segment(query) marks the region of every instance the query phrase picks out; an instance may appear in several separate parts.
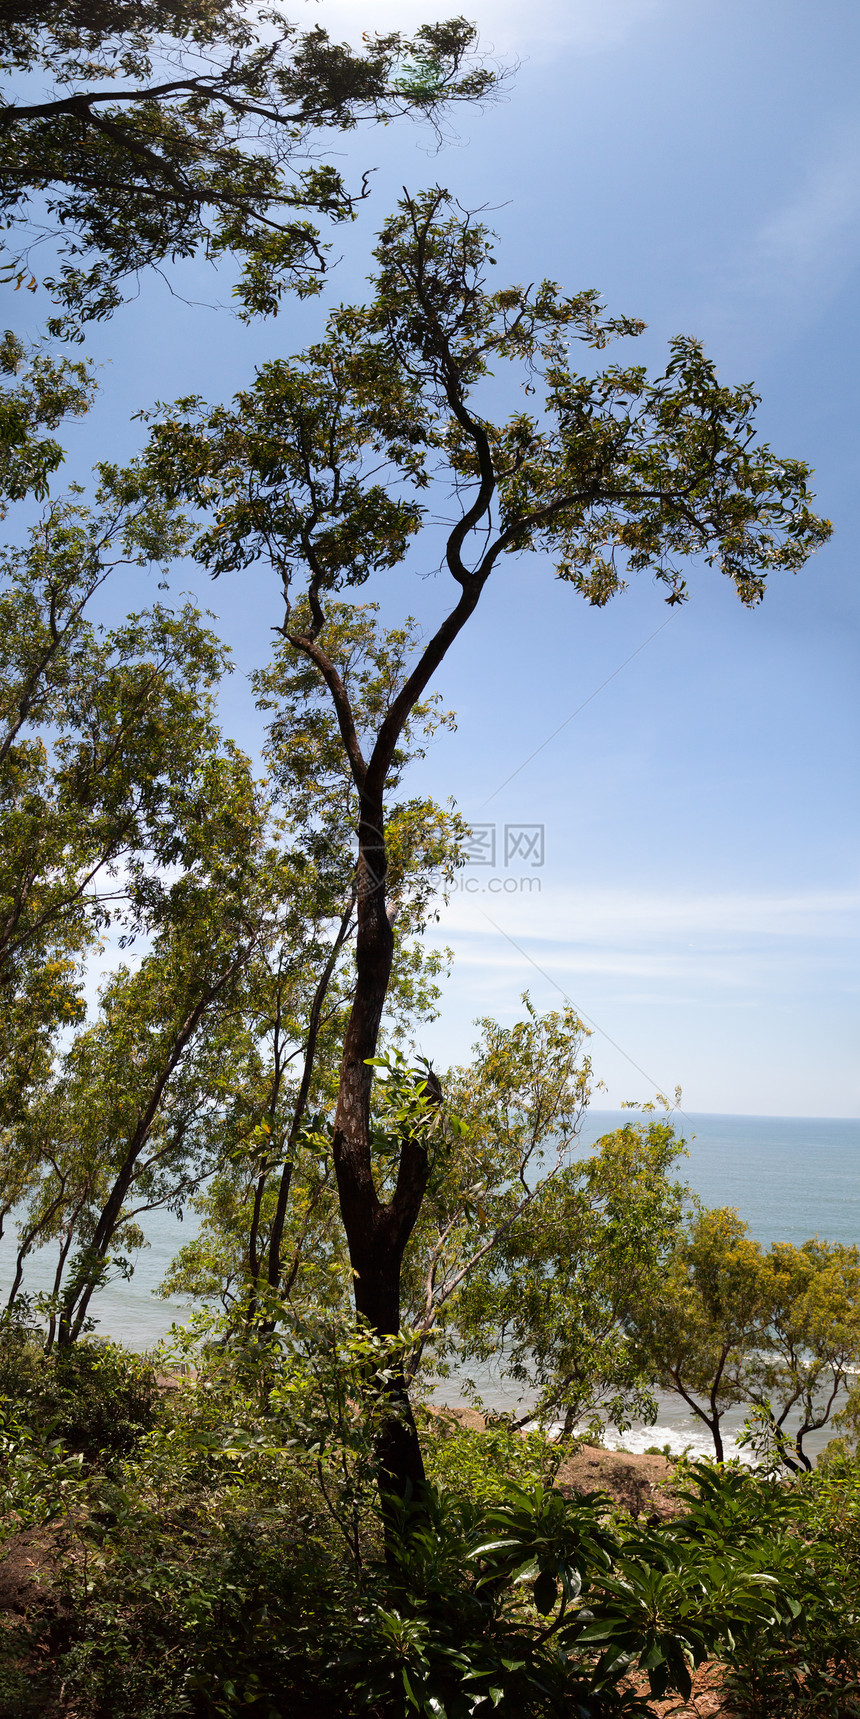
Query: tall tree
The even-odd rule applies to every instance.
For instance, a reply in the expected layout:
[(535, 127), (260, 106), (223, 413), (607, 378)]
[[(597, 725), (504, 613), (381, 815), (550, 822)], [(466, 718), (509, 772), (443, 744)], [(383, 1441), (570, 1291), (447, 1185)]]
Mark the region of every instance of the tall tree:
[(180, 1210), (191, 1189), (219, 1162), (224, 1115), (232, 1107), (231, 1077), (236, 1065), (234, 1033), (243, 973), (265, 928), (277, 864), (265, 850), (266, 828), (246, 759), (227, 754), (200, 770), (207, 806), (198, 823), (196, 854), (185, 854), (182, 875), (171, 885), (157, 933), (135, 972), (123, 967), (104, 987), (99, 1019), (77, 1036), (64, 1060), (47, 1129), (58, 1143), (46, 1156), (54, 1172), (39, 1188), (40, 1203), (51, 1202), (57, 1166), (68, 1176), (54, 1227), (75, 1250), (61, 1295), (59, 1338), (65, 1345), (79, 1336), (93, 1294), (122, 1235), (142, 1212), (164, 1204)]
[[(184, 528), (164, 507), (86, 507), (80, 491), (46, 504), (22, 543), (0, 553), (0, 1127), (0, 1231), (16, 1208), (20, 1222), (13, 1300), (29, 1253), (47, 1239), (61, 1235), (62, 1264), (83, 1234), (109, 1170), (108, 1129), (95, 1141), (100, 1100), (81, 1075), (80, 1038), (68, 1052), (69, 1035), (85, 1015), (84, 980), (108, 926), (127, 937), (169, 935), (177, 974), (176, 938), (205, 868), (221, 867), (215, 892), (220, 904), (222, 941), (226, 921), (225, 848), (240, 838), (239, 783), (248, 768), (221, 739), (214, 721), (213, 691), (226, 669), (226, 652), (189, 603), (176, 613), (160, 603), (112, 628), (97, 625), (89, 614), (98, 591), (122, 567), (148, 568), (181, 550)], [(42, 499), (63, 452), (53, 433), (64, 416), (85, 411), (92, 391), (86, 366), (37, 357), (29, 362), (21, 344), (7, 336), (0, 353), (8, 383), (0, 395), (0, 510), (31, 495)], [(107, 1074), (108, 1102), (119, 1106), (120, 1073), (130, 1079), (161, 1033), (151, 1008), (138, 1045)], [(207, 945), (198, 913), (197, 988), (223, 989), (211, 934)], [(115, 1225), (112, 1208), (103, 1223), (93, 1220), (96, 1254), (103, 1255)], [(187, 1014), (199, 1006), (185, 958)], [(125, 1152), (134, 1163), (145, 1145), (146, 1129), (134, 1151), (126, 1139)], [(97, 1173), (85, 1175), (81, 1166), (89, 1151)], [(55, 1063), (65, 1050), (67, 1069), (58, 1075)]]
[[(272, 831), (282, 857), (281, 905), (247, 972), (243, 1017), (247, 1034), (234, 1132), (214, 1182), (198, 1197), (204, 1227), (175, 1263), (169, 1282), (198, 1294), (221, 1294), (258, 1320), (257, 1295), (306, 1296), (311, 1278), (316, 1294), (325, 1288), (327, 1263), (339, 1250), (330, 1233), (332, 1160), (318, 1129), (305, 1130), (309, 1117), (317, 1113), (324, 1129), (336, 1099), (336, 1067), (352, 990), (356, 912), (354, 830), (358, 800), (330, 701), (312, 666), (282, 642), (272, 664), (253, 678), (259, 705), (271, 717), (263, 751), (274, 815)], [(388, 803), (386, 839), (392, 862), (387, 885), (397, 951), (388, 1001), (388, 1031), (409, 1032), (434, 1009), (438, 961), (417, 939), (435, 893), (454, 867), (462, 829), (451, 811), (411, 798)], [(331, 605), (329, 646), (352, 700), (360, 730), (372, 728), (386, 707), (417, 637), (413, 623), (386, 632), (373, 606)], [(392, 793), (440, 723), (450, 726), (451, 718), (432, 697), (419, 702), (406, 725), (390, 782)]]
[(7, 277), (37, 289), (38, 248), (45, 240), (54, 272), (42, 281), (60, 307), (48, 324), (53, 334), (78, 335), (81, 321), (110, 315), (140, 272), (198, 253), (242, 259), (237, 295), (245, 313), (275, 311), (286, 287), (317, 291), (327, 252), (315, 221), (349, 220), (368, 189), (367, 175), (351, 188), (332, 163), (319, 160), (321, 134), (409, 113), (435, 120), (451, 104), (480, 100), (494, 83), (494, 74), (475, 60), (476, 29), (461, 18), (420, 28), (412, 38), (399, 31), (364, 37), (359, 52), (332, 40), (322, 25), (304, 31), (273, 9), (258, 11), (230, 0), (77, 0), (73, 3), (6, 1), (0, 21), (0, 73), (6, 80), (0, 107), (0, 205), (11, 240), (6, 259)]
[[(636, 336), (641, 323), (606, 316), (593, 291), (565, 297), (556, 286), (488, 288), (491, 242), (485, 229), (453, 210), (450, 198), (441, 189), (404, 202), (381, 234), (372, 302), (334, 311), (325, 338), (296, 362), (270, 362), (231, 406), (211, 410), (188, 400), (158, 416), (147, 455), (134, 472), (104, 474), (121, 495), (150, 487), (208, 510), (192, 552), (217, 575), (266, 558), (278, 576), (285, 596), (284, 639), (315, 668), (331, 699), (358, 800), (356, 985), (343, 1047), (333, 1148), (340, 1204), (355, 1280), (355, 1305), (376, 1332), (389, 1337), (399, 1329), (401, 1264), (428, 1185), (431, 1164), (424, 1130), (406, 1130), (390, 1195), (382, 1199), (374, 1174), (371, 1132), (373, 1065), (392, 967), (393, 935), (387, 900), (386, 798), (390, 772), (408, 716), (471, 619), (502, 556), (538, 550), (550, 556), (557, 575), (593, 604), (602, 605), (624, 586), (625, 571), (651, 569), (674, 603), (687, 594), (678, 564), (697, 556), (722, 568), (747, 606), (761, 599), (770, 572), (798, 569), (830, 529), (812, 513), (807, 466), (778, 457), (755, 437), (756, 396), (750, 387), (723, 387), (696, 340), (676, 338), (665, 373), (651, 381), (641, 366), (617, 364), (578, 373), (570, 360), (574, 341), (600, 351), (613, 337)], [(441, 553), (455, 596), (441, 624), (411, 658), (373, 733), (360, 736), (348, 688), (327, 646), (331, 595), (405, 562), (433, 504), (449, 522)], [(423, 1482), (421, 1457), (402, 1378), (392, 1381), (393, 1414), (380, 1446), (381, 1473), (397, 1491)], [(484, 382), (494, 370), (507, 366), (522, 403), (505, 421), (493, 421)], [(425, 565), (438, 561), (438, 534), (432, 530)]]
[(3, 1078), (0, 1122), (8, 1122), (58, 1027), (78, 1016), (79, 962), (96, 948), (101, 930), (119, 916), (131, 927), (158, 922), (165, 869), (190, 857), (205, 800), (205, 763), (218, 749), (210, 692), (226, 667), (223, 649), (189, 604), (176, 614), (160, 604), (113, 629), (98, 628), (88, 618), (87, 605), (118, 562), (148, 563), (152, 554), (171, 552), (181, 541), (172, 522), (164, 535), (156, 511), (90, 513), (74, 498), (49, 505), (25, 545), (2, 556), (0, 667), (0, 1066)]

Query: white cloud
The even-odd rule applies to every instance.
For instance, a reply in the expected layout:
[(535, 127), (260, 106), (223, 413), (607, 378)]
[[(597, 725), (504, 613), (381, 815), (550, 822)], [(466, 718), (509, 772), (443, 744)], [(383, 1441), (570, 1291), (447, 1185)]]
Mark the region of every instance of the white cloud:
[[(664, 9), (666, 0), (534, 0), (527, 6), (520, 0), (477, 0), (477, 4), (463, 8), (466, 15), (477, 23), (485, 50), (502, 54), (519, 53), (535, 48), (565, 45), (584, 50), (600, 50), (618, 45), (634, 30)], [(331, 33), (355, 40), (363, 31), (412, 28), (418, 24), (449, 16), (453, 8), (435, 0), (324, 0), (318, 6), (311, 0), (307, 13), (320, 20)]]
[(595, 1031), (590, 1046), (597, 1075), (607, 1083), (603, 1104), (641, 1095), (650, 1084), (665, 1092), (681, 1080), (687, 1109), (807, 1115), (852, 1115), (858, 1104), (851, 1057), (860, 927), (860, 888), (681, 890), (670, 887), (631, 889), (557, 883), (543, 876), (541, 894), (456, 894), (435, 930), (438, 941), (454, 946), (455, 958), (440, 1020), (430, 1033), (428, 1047), (439, 1063), (461, 1061), (474, 1036), (472, 1022), (487, 1013), (505, 1022), (521, 1018), (520, 994), (528, 989), (541, 1009), (559, 1007), (565, 995)]
[[(502, 889), (480, 893), (460, 888), (443, 911), (442, 929), (445, 936), (486, 931), (488, 914), (513, 935), (522, 933), (554, 945), (578, 944), (632, 947), (680, 939), (764, 937), (786, 939), (844, 937), (852, 922), (860, 930), (860, 889), (816, 889), (805, 891), (683, 893), (554, 885), (542, 877), (540, 893), (530, 889), (508, 893)], [(479, 876), (474, 872), (465, 874), (462, 883)]]
[(692, 893), (553, 887), (545, 881), (541, 894), (457, 894), (441, 915), (438, 938), (455, 949), (455, 972), (470, 989), (477, 984), (517, 992), (540, 974), (558, 990), (585, 999), (600, 980), (617, 1002), (647, 993), (678, 1008), (688, 993), (719, 1008), (728, 997), (751, 1000), (795, 989), (802, 971), (807, 988), (843, 993), (851, 989), (860, 927), (860, 891), (843, 889), (777, 893)]

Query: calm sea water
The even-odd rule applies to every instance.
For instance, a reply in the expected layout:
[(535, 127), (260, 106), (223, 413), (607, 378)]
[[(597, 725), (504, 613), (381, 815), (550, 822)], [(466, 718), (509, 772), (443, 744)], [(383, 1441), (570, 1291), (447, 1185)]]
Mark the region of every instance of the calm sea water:
[[(708, 1206), (735, 1206), (754, 1237), (766, 1245), (779, 1240), (798, 1244), (816, 1235), (825, 1240), (860, 1244), (860, 1120), (693, 1114), (675, 1116), (676, 1132), (686, 1140), (689, 1156), (679, 1161), (679, 1173)], [(589, 1145), (636, 1113), (594, 1111), (587, 1117), (581, 1133), (583, 1144)]]
[[(677, 1131), (686, 1137), (690, 1157), (681, 1161), (680, 1172), (707, 1205), (733, 1205), (749, 1226), (752, 1235), (766, 1245), (777, 1240), (799, 1243), (811, 1237), (860, 1244), (860, 1120), (693, 1114), (676, 1118)], [(177, 1249), (195, 1233), (192, 1217), (181, 1222), (169, 1213), (157, 1212), (144, 1221), (149, 1245), (138, 1254), (132, 1280), (111, 1284), (92, 1301), (99, 1331), (141, 1351), (157, 1343), (188, 1311), (183, 1301), (159, 1299), (154, 1293)], [(610, 1434), (606, 1440), (634, 1450), (655, 1444), (706, 1452), (711, 1441), (674, 1397), (661, 1397), (658, 1425), (636, 1428), (617, 1440)], [(581, 1130), (584, 1148), (632, 1117), (632, 1112), (592, 1111)], [(502, 1383), (488, 1373), (482, 1387), (485, 1403), (498, 1409), (510, 1405), (512, 1399)], [(0, 1242), (0, 1291), (11, 1283), (14, 1238), (8, 1234)], [(47, 1287), (52, 1271), (51, 1261), (36, 1254), (25, 1287)], [(727, 1433), (738, 1428), (743, 1417), (739, 1413), (726, 1421)], [(449, 1401), (457, 1396), (453, 1379), (444, 1388)]]

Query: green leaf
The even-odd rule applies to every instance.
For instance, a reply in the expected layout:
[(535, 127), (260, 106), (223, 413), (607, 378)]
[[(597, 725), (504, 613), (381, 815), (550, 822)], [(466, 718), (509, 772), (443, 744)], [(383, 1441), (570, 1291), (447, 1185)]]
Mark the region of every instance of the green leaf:
[(539, 1576), (534, 1585), (533, 1595), (535, 1607), (541, 1615), (546, 1615), (554, 1608), (558, 1599), (558, 1585), (555, 1577), (548, 1571), (544, 1571)]

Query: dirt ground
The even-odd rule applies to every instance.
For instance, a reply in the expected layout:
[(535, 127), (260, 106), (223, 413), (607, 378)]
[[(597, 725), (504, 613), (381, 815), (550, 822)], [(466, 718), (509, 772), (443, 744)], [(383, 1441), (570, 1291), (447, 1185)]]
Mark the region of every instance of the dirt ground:
[(666, 1519), (680, 1514), (684, 1507), (672, 1489), (673, 1465), (662, 1455), (618, 1452), (580, 1444), (560, 1465), (556, 1482), (561, 1490), (583, 1493), (601, 1490), (633, 1514)]
[(22, 1617), (39, 1604), (42, 1592), (39, 1578), (47, 1578), (56, 1567), (58, 1546), (62, 1538), (61, 1532), (53, 1529), (23, 1531), (9, 1538), (0, 1558), (0, 1613)]
[(721, 1692), (721, 1674), (719, 1666), (707, 1663), (693, 1676), (693, 1689), (689, 1703), (684, 1703), (676, 1696), (666, 1701), (653, 1703), (654, 1711), (664, 1719), (698, 1719), (735, 1719), (735, 1710), (725, 1704)]

